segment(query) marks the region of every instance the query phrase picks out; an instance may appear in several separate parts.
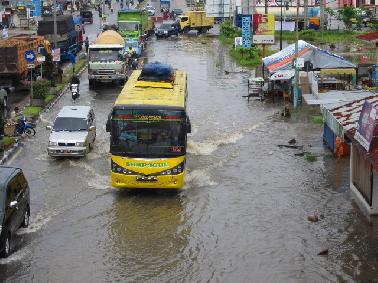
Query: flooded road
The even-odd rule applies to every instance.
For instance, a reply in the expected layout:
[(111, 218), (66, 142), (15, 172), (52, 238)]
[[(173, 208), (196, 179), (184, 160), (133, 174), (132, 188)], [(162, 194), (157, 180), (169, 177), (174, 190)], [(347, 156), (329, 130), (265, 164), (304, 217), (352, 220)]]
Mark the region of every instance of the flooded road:
[[(182, 192), (175, 194), (164, 192), (131, 192), (110, 188), (109, 135), (105, 131), (106, 118), (120, 89), (109, 85), (89, 92), (86, 72), (82, 77), (82, 92), (79, 104), (93, 106), (97, 121), (97, 140), (93, 151), (84, 159), (51, 159), (46, 154), (48, 132), (43, 128), (52, 122), (60, 108), (71, 103), (68, 94), (49, 112), (44, 114), (38, 126), (36, 137), (31, 139), (10, 164), (23, 168), (31, 186), (31, 228), (20, 230), (16, 239), (16, 251), (7, 259), (0, 259), (0, 280), (7, 282), (212, 282), (357, 282), (378, 279), (376, 223), (368, 223), (350, 198), (348, 187), (348, 164), (346, 160), (333, 160), (322, 146), (321, 127), (312, 123), (303, 115), (294, 112), (291, 121), (283, 121), (279, 114), (283, 105), (244, 100), (241, 96), (246, 94), (246, 73), (226, 73), (240, 70), (228, 58), (228, 52), (215, 37), (200, 37), (188, 35), (176, 40), (152, 40), (148, 42), (148, 60), (166, 62), (188, 73), (188, 104), (193, 130), (189, 138), (189, 147), (187, 184)], [(276, 145), (285, 143), (295, 137), (299, 145), (318, 156), (318, 161), (309, 163), (292, 149), (281, 149)], [(318, 213), (322, 217), (318, 223), (308, 222), (307, 215)], [(329, 249), (329, 256), (317, 256), (322, 249)]]

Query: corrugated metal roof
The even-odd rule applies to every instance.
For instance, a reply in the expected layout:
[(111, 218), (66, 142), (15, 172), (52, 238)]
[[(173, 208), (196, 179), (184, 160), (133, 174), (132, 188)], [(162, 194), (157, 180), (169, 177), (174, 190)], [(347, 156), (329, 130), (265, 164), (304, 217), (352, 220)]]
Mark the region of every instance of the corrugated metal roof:
[[(378, 108), (378, 92), (377, 94), (361, 99), (351, 102), (346, 103), (342, 105), (336, 105), (334, 106), (328, 105), (322, 108), (326, 122), (332, 124), (332, 120), (335, 119), (342, 129), (343, 133), (350, 138), (353, 139), (358, 123), (363, 104), (366, 100)], [(338, 130), (335, 134), (341, 134)]]

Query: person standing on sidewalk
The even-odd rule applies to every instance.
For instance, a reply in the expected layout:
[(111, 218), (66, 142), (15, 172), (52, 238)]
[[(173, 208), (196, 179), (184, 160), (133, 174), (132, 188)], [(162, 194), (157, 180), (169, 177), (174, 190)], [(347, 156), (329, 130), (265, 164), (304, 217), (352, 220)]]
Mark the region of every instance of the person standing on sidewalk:
[(86, 54), (88, 54), (89, 46), (89, 40), (87, 36), (84, 42), (85, 46)]

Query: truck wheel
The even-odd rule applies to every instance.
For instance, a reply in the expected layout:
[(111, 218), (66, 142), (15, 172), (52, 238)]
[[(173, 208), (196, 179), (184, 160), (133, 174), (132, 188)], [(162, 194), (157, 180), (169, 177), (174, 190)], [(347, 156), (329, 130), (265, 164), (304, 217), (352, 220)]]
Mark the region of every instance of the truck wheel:
[(6, 258), (10, 255), (11, 251), (11, 238), (10, 233), (7, 233), (7, 235), (4, 241), (4, 250), (1, 252), (0, 256), (4, 258)]
[(207, 32), (207, 28), (202, 28), (201, 31), (201, 33), (206, 33)]
[(95, 84), (94, 80), (89, 79), (89, 89), (93, 89)]
[(187, 33), (191, 30), (187, 27), (186, 27), (183, 29), (183, 33)]

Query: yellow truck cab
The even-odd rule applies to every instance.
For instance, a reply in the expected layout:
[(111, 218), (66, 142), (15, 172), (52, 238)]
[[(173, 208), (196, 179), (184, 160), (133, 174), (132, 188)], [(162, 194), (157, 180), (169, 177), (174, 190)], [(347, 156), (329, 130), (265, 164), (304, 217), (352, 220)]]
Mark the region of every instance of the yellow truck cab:
[(212, 28), (213, 28), (214, 24), (214, 19), (213, 17), (209, 17), (207, 16), (205, 11), (188, 11), (183, 15), (179, 16), (180, 31), (186, 33), (190, 31), (191, 30), (196, 30), (200, 33), (205, 33)]

